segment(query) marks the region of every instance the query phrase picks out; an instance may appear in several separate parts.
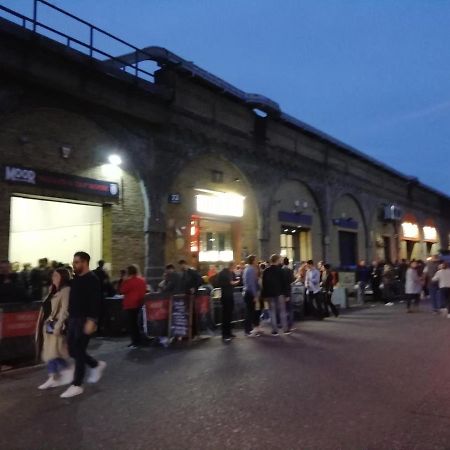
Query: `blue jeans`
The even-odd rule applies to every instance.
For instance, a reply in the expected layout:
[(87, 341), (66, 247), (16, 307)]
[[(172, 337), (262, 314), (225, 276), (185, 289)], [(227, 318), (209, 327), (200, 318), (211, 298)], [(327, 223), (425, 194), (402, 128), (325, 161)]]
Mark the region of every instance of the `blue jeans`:
[(67, 366), (67, 362), (62, 358), (54, 358), (56, 359), (49, 360), (47, 364), (48, 373), (52, 375), (58, 374), (61, 370), (63, 370), (68, 367)]
[(286, 310), (288, 327), (289, 329), (292, 328), (294, 321), (294, 313), (293, 309), (292, 300), (289, 298), (291, 297), (284, 297), (285, 302), (285, 306)]
[(271, 310), (271, 319), (272, 331), (278, 331), (277, 318), (277, 311), (279, 311), (280, 319), (282, 328), (286, 331), (288, 328), (286, 309), (285, 300), (283, 296), (279, 296), (275, 297), (271, 297), (268, 299), (270, 304)]
[(439, 310), (441, 307), (440, 295), (439, 290), (438, 284), (432, 281), (429, 285), (428, 290), (429, 288), (429, 294), (432, 306), (432, 309), (435, 311)]

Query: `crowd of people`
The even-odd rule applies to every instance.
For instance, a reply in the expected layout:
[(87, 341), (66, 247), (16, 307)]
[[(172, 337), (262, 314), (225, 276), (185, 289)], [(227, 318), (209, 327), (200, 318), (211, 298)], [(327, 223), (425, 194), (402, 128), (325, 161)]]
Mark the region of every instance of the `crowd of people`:
[[(99, 261), (96, 270), (89, 270), (90, 256), (84, 252), (76, 252), (71, 265), (40, 259), (37, 267), (25, 266), (21, 272), (14, 271), (9, 261), (0, 261), (0, 301), (16, 301), (41, 300), (42, 304), (36, 335), (40, 356), (47, 364), (49, 377), (38, 389), (44, 389), (71, 384), (61, 397), (66, 398), (81, 394), (87, 365), (89, 372), (87, 381), (95, 384), (101, 377), (107, 363), (93, 359), (87, 352), (90, 337), (101, 327), (105, 319), (104, 299), (116, 293), (123, 295), (122, 306), (127, 315), (130, 338), (129, 347), (134, 349), (141, 345), (141, 332), (138, 322), (145, 296), (151, 289), (134, 264), (121, 271), (119, 279), (111, 280), (103, 261)], [(157, 291), (170, 295), (178, 294), (193, 295), (202, 287), (209, 292), (220, 288), (222, 312), (222, 339), (228, 344), (234, 337), (232, 326), (235, 287), (241, 286), (245, 308), (244, 335), (248, 337), (260, 336), (263, 332), (261, 320), (269, 321), (272, 336), (293, 333), (294, 311), (291, 293), (293, 284), (303, 285), (305, 289), (304, 307), (307, 314), (321, 320), (331, 315), (339, 317), (339, 309), (332, 303), (332, 293), (339, 281), (337, 272), (331, 270), (330, 265), (321, 261), (316, 265), (311, 259), (292, 269), (290, 260), (274, 253), (267, 261), (259, 261), (253, 254), (237, 265), (232, 261), (220, 270), (213, 265), (203, 277), (183, 259), (178, 262), (178, 271), (172, 263), (166, 266), (163, 279), (157, 286)], [(369, 267), (362, 260), (355, 271), (358, 302), (363, 303), (367, 294), (372, 293), (373, 299), (391, 307), (395, 301), (406, 302), (407, 312), (417, 311), (421, 298), (429, 295), (434, 313), (443, 312), (450, 319), (450, 269), (447, 263), (434, 256), (425, 262), (403, 260), (396, 264), (374, 263)], [(69, 364), (70, 356), (74, 361), (74, 365)]]
[(375, 261), (369, 268), (362, 260), (356, 269), (357, 293), (361, 303), (363, 303), (365, 294), (368, 290), (372, 291), (374, 301), (382, 302), (387, 306), (391, 306), (397, 301), (405, 301), (407, 306), (407, 312), (414, 312), (418, 307), (421, 298), (430, 297), (433, 312), (449, 313), (450, 271), (448, 263), (440, 259), (438, 255), (434, 255), (425, 262), (421, 260), (414, 260), (408, 261), (404, 259), (393, 264)]

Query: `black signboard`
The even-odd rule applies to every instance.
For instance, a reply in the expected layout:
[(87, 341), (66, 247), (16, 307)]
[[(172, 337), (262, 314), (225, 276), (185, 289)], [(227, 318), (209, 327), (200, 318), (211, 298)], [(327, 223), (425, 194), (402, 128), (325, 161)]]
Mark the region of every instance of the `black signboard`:
[(66, 174), (38, 170), (16, 166), (4, 166), (4, 173), (3, 180), (9, 183), (33, 186), (37, 187), (55, 189), (88, 194), (110, 198), (119, 198), (119, 184), (116, 182), (112, 182), (93, 179)]
[(192, 297), (188, 295), (174, 295), (171, 302), (170, 323), (170, 337), (186, 338), (191, 339), (192, 335)]

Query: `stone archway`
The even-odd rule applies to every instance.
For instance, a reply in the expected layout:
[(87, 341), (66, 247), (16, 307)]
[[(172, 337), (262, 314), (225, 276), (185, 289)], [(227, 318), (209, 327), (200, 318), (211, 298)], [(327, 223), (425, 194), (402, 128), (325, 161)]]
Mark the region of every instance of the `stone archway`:
[[(171, 185), (166, 205), (164, 209), (166, 235), (165, 246), (165, 261), (173, 263), (182, 258), (199, 267), (204, 271), (206, 266), (212, 264), (221, 265), (232, 258), (237, 262), (241, 261), (247, 254), (259, 254), (259, 214), (256, 199), (252, 187), (244, 175), (233, 163), (215, 154), (206, 154), (191, 160), (180, 170)], [(241, 201), (242, 211), (238, 210)]]
[[(141, 188), (141, 178), (135, 169), (135, 165), (128, 149), (123, 147), (120, 141), (94, 121), (84, 115), (61, 108), (41, 106), (4, 114), (2, 118), (3, 127), (0, 131), (0, 141), (4, 149), (0, 157), (0, 163), (23, 165), (38, 171), (48, 171), (60, 174), (117, 182), (120, 188), (120, 197), (112, 201), (90, 195), (76, 190), (62, 190), (27, 186), (18, 188), (7, 185), (0, 195), (2, 205), (7, 203), (13, 192), (22, 194), (81, 203), (94, 203), (102, 207), (103, 212), (102, 227), (102, 259), (111, 264), (114, 276), (124, 267), (134, 262), (143, 268), (145, 259), (145, 251), (143, 227), (145, 202)], [(123, 160), (120, 170), (110, 171), (108, 167), (108, 156), (112, 153), (120, 152)], [(8, 242), (8, 229), (0, 226), (1, 242)], [(62, 147), (68, 148), (69, 152), (63, 155)]]
[(357, 199), (351, 194), (343, 194), (333, 204), (332, 209), (330, 235), (330, 261), (334, 266), (351, 267), (355, 266), (360, 259), (366, 259), (367, 255), (367, 227), (361, 206)]
[(280, 253), (295, 262), (305, 261), (310, 259), (319, 260), (323, 258), (323, 226), (321, 214), (315, 197), (308, 185), (298, 180), (291, 179), (284, 181), (279, 185), (272, 198), (269, 218), (270, 224), (269, 248), (271, 253)]

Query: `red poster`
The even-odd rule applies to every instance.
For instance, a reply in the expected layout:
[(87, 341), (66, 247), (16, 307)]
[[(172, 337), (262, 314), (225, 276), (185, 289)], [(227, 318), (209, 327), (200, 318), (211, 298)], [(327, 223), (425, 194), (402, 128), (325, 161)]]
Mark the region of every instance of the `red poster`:
[(202, 295), (195, 298), (196, 305), (196, 309), (197, 313), (202, 314), (208, 314), (210, 309), (210, 301), (209, 296), (205, 295)]
[(1, 328), (0, 326), (1, 333), (0, 337), (4, 338), (26, 336), (34, 335), (39, 314), (39, 310), (34, 311), (14, 312), (6, 312), (1, 315), (2, 319)]
[(159, 300), (154, 300), (146, 301), (145, 306), (146, 307), (147, 321), (151, 321), (168, 320), (169, 316), (169, 306), (170, 302), (169, 299), (163, 299)]

